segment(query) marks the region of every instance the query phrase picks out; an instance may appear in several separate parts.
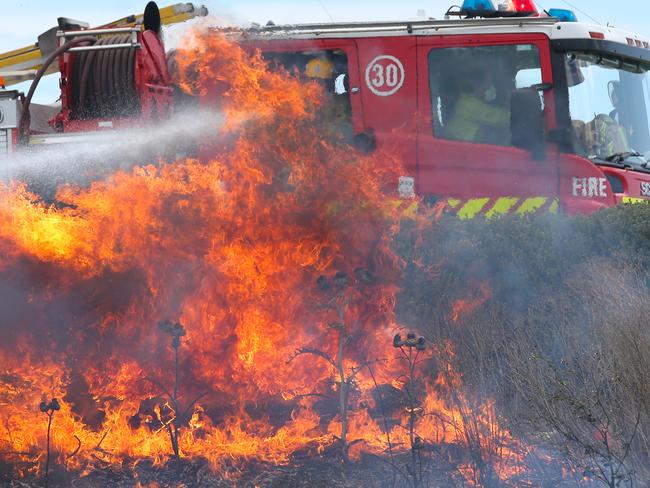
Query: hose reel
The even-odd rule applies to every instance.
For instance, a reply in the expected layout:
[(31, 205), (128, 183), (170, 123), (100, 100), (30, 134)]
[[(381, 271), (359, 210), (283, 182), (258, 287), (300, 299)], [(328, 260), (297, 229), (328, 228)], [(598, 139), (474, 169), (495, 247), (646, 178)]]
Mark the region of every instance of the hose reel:
[(122, 117), (138, 116), (140, 109), (139, 100), (135, 82), (136, 46), (115, 48), (114, 46), (123, 46), (129, 44), (132, 35), (128, 33), (99, 38), (92, 46), (97, 49), (78, 52), (73, 66), (72, 83), (72, 115), (78, 119)]
[[(77, 51), (71, 75), (72, 80), (71, 99), (71, 118), (78, 119), (112, 118), (117, 117), (134, 117), (140, 115), (141, 109), (140, 97), (136, 80), (138, 59), (137, 50), (142, 47), (138, 42), (137, 29), (113, 29), (104, 32), (96, 31), (101, 36), (91, 45), (71, 50)], [(161, 20), (159, 8), (155, 2), (151, 1), (146, 6), (143, 17), (144, 32), (152, 32), (159, 36), (161, 28)], [(152, 43), (146, 43), (148, 54)]]

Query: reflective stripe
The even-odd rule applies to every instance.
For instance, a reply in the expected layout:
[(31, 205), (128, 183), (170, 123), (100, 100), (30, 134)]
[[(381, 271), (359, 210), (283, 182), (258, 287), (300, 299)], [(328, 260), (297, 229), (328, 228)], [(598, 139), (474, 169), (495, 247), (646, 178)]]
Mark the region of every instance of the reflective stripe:
[(447, 203), (450, 207), (455, 208), (461, 203), (462, 203), (462, 201), (457, 199), (451, 198), (449, 199), (448, 199)]
[(525, 199), (521, 205), (516, 212), (519, 215), (521, 215), (529, 213), (533, 213), (540, 209), (548, 201), (548, 197), (538, 197), (532, 198)]
[(632, 204), (636, 204), (640, 203), (647, 202), (647, 200), (643, 198), (624, 196), (621, 199), (622, 203)]
[[(478, 198), (465, 201), (453, 198), (447, 199), (447, 207), (455, 213), (458, 218), (463, 220), (472, 219), (479, 215), (483, 215), (487, 218), (491, 218), (511, 214), (523, 215), (537, 212), (545, 210), (553, 214), (559, 213), (560, 203), (559, 198), (542, 197), (544, 196), (526, 198), (507, 196), (495, 198)], [(544, 209), (547, 204), (548, 208)]]
[(462, 207), (458, 212), (457, 215), (460, 219), (471, 219), (481, 212), (481, 211), (490, 200), (490, 198), (481, 198), (477, 199), (472, 199), (468, 201)]
[(516, 197), (500, 197), (496, 202), (492, 208), (486, 213), (486, 217), (490, 218), (494, 216), (503, 215), (507, 214), (519, 201), (520, 199)]
[(419, 202), (415, 201), (408, 207), (403, 211), (403, 215), (406, 217), (410, 218), (414, 218), (417, 214), (418, 208), (418, 203)]
[(402, 199), (395, 199), (391, 201), (391, 203), (397, 211), (401, 213), (402, 218), (407, 218), (412, 219), (416, 217), (418, 209), (419, 204), (417, 200), (409, 199), (408, 200)]
[[(560, 207), (559, 198), (541, 197), (534, 197), (526, 198), (506, 196), (495, 198), (477, 198), (465, 200), (454, 198), (439, 201), (436, 206), (442, 211), (446, 208), (451, 214), (455, 214), (460, 220), (469, 220), (481, 215), (491, 218), (512, 214), (523, 215), (545, 210), (552, 214), (558, 214)], [(402, 218), (411, 219), (416, 218), (419, 208), (419, 201), (410, 199), (391, 199), (390, 204), (398, 211)], [(638, 202), (647, 200), (624, 197), (622, 201), (631, 202)], [(339, 211), (337, 207), (330, 211)]]

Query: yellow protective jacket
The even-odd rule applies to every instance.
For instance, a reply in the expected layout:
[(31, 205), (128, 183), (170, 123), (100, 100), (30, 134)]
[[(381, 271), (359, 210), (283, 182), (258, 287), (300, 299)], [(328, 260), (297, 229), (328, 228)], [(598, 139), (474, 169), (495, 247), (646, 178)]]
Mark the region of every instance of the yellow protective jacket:
[[(445, 129), (445, 136), (450, 139), (474, 142), (486, 142), (499, 143), (493, 137), (489, 137), (491, 131), (502, 134), (509, 128), (510, 120), (510, 113), (505, 109), (491, 105), (473, 95), (463, 94), (456, 104), (454, 113), (448, 125)], [(510, 141), (499, 141), (508, 145)], [(497, 136), (497, 138), (504, 138), (505, 136)]]

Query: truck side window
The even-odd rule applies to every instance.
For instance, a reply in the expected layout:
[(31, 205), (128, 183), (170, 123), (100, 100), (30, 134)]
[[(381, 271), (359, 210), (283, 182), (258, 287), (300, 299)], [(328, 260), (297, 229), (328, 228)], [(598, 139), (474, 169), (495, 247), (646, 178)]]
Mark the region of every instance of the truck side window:
[(322, 86), (326, 100), (325, 108), (319, 114), (326, 126), (334, 133), (351, 139), (353, 135), (352, 114), (349, 87), (339, 85), (344, 84), (344, 79), (349, 79), (348, 62), (345, 52), (341, 50), (316, 50), (318, 51), (264, 52), (263, 57), (272, 69), (283, 69), (305, 81), (315, 82)]
[(528, 88), (542, 81), (539, 50), (536, 46), (529, 44), (442, 48), (433, 49), (429, 55), (429, 64), (433, 127), (434, 136), (444, 139), (507, 146), (511, 145), (510, 117), (511, 113), (510, 102), (512, 93), (518, 90)]

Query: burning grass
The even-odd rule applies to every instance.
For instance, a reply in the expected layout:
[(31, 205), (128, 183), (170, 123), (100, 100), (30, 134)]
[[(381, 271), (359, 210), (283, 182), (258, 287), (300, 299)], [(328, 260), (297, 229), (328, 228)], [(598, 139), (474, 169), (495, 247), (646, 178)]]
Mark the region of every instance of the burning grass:
[[(389, 153), (356, 154), (341, 140), (325, 133), (315, 115), (324, 102), (320, 86), (267, 68), (262, 59), (217, 36), (197, 33), (177, 55), (183, 87), (216, 98), (227, 122), (207, 157), (139, 167), (95, 182), (86, 188), (60, 187), (54, 205), (47, 205), (18, 182), (1, 188), (0, 235), (4, 341), (0, 351), (3, 368), (0, 390), (1, 452), (14, 477), (49, 476), (43, 452), (50, 445), (54, 469), (84, 476), (120, 467), (133, 470), (144, 460), (156, 469), (185, 460), (205, 460), (211, 471), (231, 478), (254, 463), (286, 465), (302, 455), (317, 458), (341, 445), (343, 461), (383, 455), (391, 438), (391, 464), (396, 469), (399, 454), (415, 450), (414, 407), (407, 413), (399, 401), (377, 406), (377, 390), (389, 387), (400, 397), (403, 386), (391, 339), (399, 328), (393, 311), (401, 263), (391, 246), (401, 217), (390, 201), (402, 168)], [(462, 432), (433, 417), (418, 424), (418, 463), (425, 446), (462, 441)], [(61, 408), (51, 417), (51, 437), (37, 406), (41, 401), (58, 398)], [(323, 306), (322, 278), (338, 287), (334, 317)], [(422, 398), (431, 408), (446, 409), (431, 381)], [(290, 360), (297, 352), (312, 351), (323, 361)], [(157, 323), (184, 324), (161, 331)], [(336, 284), (345, 275), (346, 286)]]

